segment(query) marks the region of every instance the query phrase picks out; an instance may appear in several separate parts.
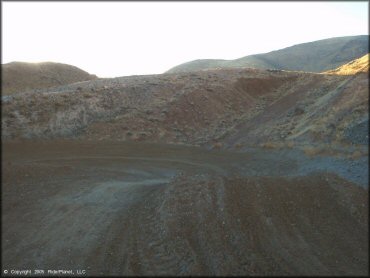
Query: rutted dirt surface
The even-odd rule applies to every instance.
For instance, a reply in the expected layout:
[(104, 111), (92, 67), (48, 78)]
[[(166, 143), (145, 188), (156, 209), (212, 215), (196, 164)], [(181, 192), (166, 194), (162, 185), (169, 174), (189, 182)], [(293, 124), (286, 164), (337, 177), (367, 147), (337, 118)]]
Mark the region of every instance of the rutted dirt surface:
[(368, 190), (329, 170), (311, 172), (302, 170), (302, 162), (293, 155), (279, 155), (256, 149), (238, 153), (224, 150), (208, 150), (195, 147), (174, 145), (119, 142), (87, 142), (52, 141), (48, 142), (16, 142), (3, 144), (2, 187), (3, 230), (2, 239), (3, 265), (10, 269), (38, 268), (43, 269), (86, 269), (88, 275), (323, 275), (368, 275)]

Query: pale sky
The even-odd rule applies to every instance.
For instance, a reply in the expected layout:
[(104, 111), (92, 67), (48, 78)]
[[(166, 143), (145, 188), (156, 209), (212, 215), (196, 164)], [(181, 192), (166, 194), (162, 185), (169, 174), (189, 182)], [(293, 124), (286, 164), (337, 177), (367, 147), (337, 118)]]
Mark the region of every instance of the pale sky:
[(179, 64), (193, 60), (210, 58), (219, 59), (231, 59), (240, 58), (251, 54), (264, 53), (301, 43), (334, 37), (369, 34), (368, 27), (368, 2), (185, 2), (10, 2), (2, 1), (2, 63), (17, 61), (33, 62), (50, 61), (71, 64), (100, 77), (111, 77), (150, 74), (159, 74)]

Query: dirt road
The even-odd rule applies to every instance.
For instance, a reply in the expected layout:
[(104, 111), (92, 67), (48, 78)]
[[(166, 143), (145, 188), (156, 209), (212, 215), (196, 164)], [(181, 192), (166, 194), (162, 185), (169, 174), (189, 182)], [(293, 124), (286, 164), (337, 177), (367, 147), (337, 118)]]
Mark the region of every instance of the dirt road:
[(368, 190), (329, 172), (314, 174), (307, 172), (302, 176), (300, 162), (286, 156), (264, 157), (251, 152), (239, 153), (182, 146), (136, 143), (55, 141), (32, 143), (3, 143), (3, 233), (2, 238), (3, 268), (12, 269), (85, 269), (88, 275), (344, 275), (366, 275), (368, 270)]

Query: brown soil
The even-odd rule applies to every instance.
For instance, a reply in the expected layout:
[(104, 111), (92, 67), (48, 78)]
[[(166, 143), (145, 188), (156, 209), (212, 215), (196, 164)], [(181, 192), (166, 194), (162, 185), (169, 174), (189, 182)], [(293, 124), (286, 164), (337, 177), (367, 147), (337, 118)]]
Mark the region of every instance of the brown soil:
[[(24, 142), (3, 144), (2, 183), (2, 197), (3, 225), (2, 242), (3, 266), (9, 269), (86, 269), (88, 275), (330, 275), (368, 275), (368, 191), (330, 173), (296, 177), (278, 176), (246, 176), (235, 166), (261, 167), (265, 165), (252, 155), (221, 151), (209, 151), (192, 147), (138, 143), (53, 141), (36, 143)], [(282, 161), (280, 167), (293, 168), (288, 161)]]

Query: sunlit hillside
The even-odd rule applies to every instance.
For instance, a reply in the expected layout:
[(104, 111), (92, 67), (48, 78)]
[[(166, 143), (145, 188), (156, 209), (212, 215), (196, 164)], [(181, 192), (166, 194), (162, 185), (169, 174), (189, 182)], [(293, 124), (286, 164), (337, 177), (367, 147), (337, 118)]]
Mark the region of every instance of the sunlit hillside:
[(369, 70), (369, 54), (367, 54), (362, 57), (352, 61), (344, 65), (333, 70), (327, 71), (324, 73), (330, 74), (347, 75), (351, 75), (355, 74), (359, 72), (368, 72)]

